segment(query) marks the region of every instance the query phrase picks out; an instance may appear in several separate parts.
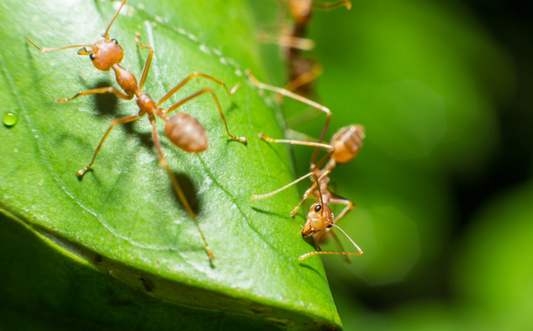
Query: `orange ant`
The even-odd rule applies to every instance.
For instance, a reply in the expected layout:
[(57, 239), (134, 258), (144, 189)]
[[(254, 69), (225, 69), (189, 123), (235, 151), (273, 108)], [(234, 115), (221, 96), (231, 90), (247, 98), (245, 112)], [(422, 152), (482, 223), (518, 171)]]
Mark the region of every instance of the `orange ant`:
[[(247, 71), (248, 76), (254, 85), (261, 89), (269, 90), (305, 103), (326, 113), (327, 119), (318, 142), (317, 143), (304, 141), (280, 139), (273, 139), (259, 132), (259, 138), (272, 143), (285, 143), (315, 147), (315, 152), (312, 157), (311, 162), (310, 172), (285, 186), (270, 193), (259, 195), (253, 195), (251, 199), (261, 199), (269, 197), (278, 193), (310, 176), (314, 181), (310, 188), (305, 192), (301, 200), (291, 213), (291, 217), (295, 216), (301, 204), (312, 194), (318, 200), (309, 209), (305, 225), (302, 231), (302, 236), (306, 238), (313, 236), (317, 251), (304, 254), (298, 258), (302, 260), (310, 256), (319, 254), (362, 255), (362, 251), (353, 241), (336, 223), (355, 207), (352, 202), (333, 193), (327, 188), (330, 180), (328, 176), (337, 164), (346, 164), (356, 157), (361, 147), (364, 136), (364, 127), (360, 125), (350, 125), (342, 128), (333, 135), (330, 144), (322, 144), (324, 135), (328, 128), (331, 115), (330, 110), (325, 107), (285, 89), (267, 85), (258, 81), (251, 72)], [(357, 249), (358, 253), (345, 252), (334, 233), (329, 230), (333, 226), (343, 233)], [(331, 235), (342, 250), (341, 252), (322, 251), (319, 244), (325, 239), (327, 235)], [(346, 206), (335, 219), (329, 205), (330, 204), (341, 204)], [(317, 162), (318, 153), (319, 149), (324, 149), (329, 152)], [(346, 256), (345, 261), (349, 262)]]
[(212, 77), (202, 73), (194, 72), (174, 87), (155, 104), (152, 98), (141, 90), (146, 80), (154, 53), (154, 48), (139, 41), (140, 35), (136, 32), (136, 42), (139, 46), (149, 50), (149, 54), (143, 69), (139, 83), (132, 73), (120, 66), (124, 53), (122, 48), (116, 39), (110, 39), (108, 32), (127, 0), (123, 0), (121, 5), (115, 14), (102, 37), (105, 38), (92, 45), (72, 45), (55, 48), (41, 48), (28, 38), (26, 38), (30, 43), (42, 52), (47, 53), (72, 48), (83, 47), (78, 51), (78, 55), (88, 55), (96, 69), (103, 71), (114, 70), (117, 82), (124, 92), (112, 87), (97, 88), (77, 93), (72, 98), (62, 99), (56, 99), (56, 102), (67, 102), (75, 99), (80, 96), (107, 93), (112, 93), (124, 100), (130, 100), (136, 97), (139, 110), (137, 115), (126, 116), (113, 120), (100, 142), (89, 165), (78, 171), (77, 175), (81, 177), (91, 168), (100, 149), (111, 131), (115, 126), (132, 122), (147, 114), (152, 127), (152, 136), (160, 161), (160, 165), (165, 169), (180, 200), (190, 216), (195, 221), (204, 242), (205, 249), (213, 265), (214, 256), (200, 228), (197, 220), (177, 180), (171, 171), (163, 154), (156, 127), (156, 116), (165, 121), (164, 133), (173, 144), (186, 152), (193, 153), (199, 153), (205, 151), (208, 146), (207, 134), (204, 127), (191, 115), (179, 112), (170, 117), (166, 116), (191, 100), (207, 93), (211, 94), (216, 104), (228, 136), (246, 144), (247, 140), (245, 137), (236, 137), (230, 134), (220, 103), (213, 89), (208, 86), (174, 104), (166, 110), (159, 107), (186, 84), (196, 77), (206, 78), (222, 86), (230, 96), (236, 91), (238, 85), (229, 91), (224, 83)]
[[(280, 28), (282, 36), (277, 40), (265, 35), (260, 36), (264, 42), (274, 42), (286, 48), (286, 59), (288, 66), (288, 75), (289, 83), (283, 88), (290, 91), (294, 91), (307, 96), (312, 95), (310, 83), (322, 74), (323, 69), (320, 63), (305, 57), (301, 55), (301, 50), (310, 50), (314, 48), (314, 41), (304, 38), (308, 24), (312, 18), (313, 10), (317, 9), (327, 11), (342, 6), (351, 9), (351, 2), (346, 0), (332, 3), (317, 3), (312, 0), (277, 0), (277, 2), (285, 2), (284, 8), (288, 7), (289, 12), (294, 22), (292, 29), (288, 29), (283, 23)], [(276, 97), (277, 101), (281, 101), (281, 96), (279, 93)], [(280, 17), (285, 17), (284, 11)]]

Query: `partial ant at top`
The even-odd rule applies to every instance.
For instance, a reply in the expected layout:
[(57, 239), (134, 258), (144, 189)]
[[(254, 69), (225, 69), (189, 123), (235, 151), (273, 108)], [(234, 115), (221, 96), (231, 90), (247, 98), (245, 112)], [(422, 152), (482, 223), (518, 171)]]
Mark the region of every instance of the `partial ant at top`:
[(106, 93), (111, 93), (125, 100), (137, 99), (137, 104), (140, 110), (137, 115), (126, 116), (113, 120), (100, 142), (89, 165), (77, 172), (78, 177), (82, 177), (93, 164), (99, 151), (112, 129), (117, 125), (134, 122), (146, 114), (152, 126), (152, 136), (160, 161), (160, 165), (165, 169), (180, 200), (190, 216), (195, 222), (203, 239), (205, 248), (212, 265), (214, 256), (200, 228), (197, 220), (176, 178), (170, 169), (162, 151), (156, 125), (156, 116), (165, 121), (164, 133), (172, 143), (184, 151), (191, 153), (199, 153), (205, 151), (208, 146), (207, 134), (204, 127), (191, 115), (179, 112), (170, 117), (168, 115), (186, 103), (206, 93), (212, 96), (226, 129), (227, 135), (232, 139), (246, 143), (247, 138), (233, 136), (229, 131), (228, 126), (219, 101), (213, 89), (209, 87), (204, 88), (190, 95), (166, 109), (159, 106), (166, 101), (191, 80), (197, 77), (205, 78), (221, 85), (230, 96), (236, 91), (238, 85), (229, 91), (224, 83), (212, 77), (202, 73), (194, 72), (174, 87), (156, 103), (148, 94), (142, 92), (150, 67), (154, 52), (153, 48), (140, 42), (138, 33), (136, 33), (136, 41), (139, 46), (149, 50), (149, 54), (143, 69), (139, 83), (134, 75), (120, 65), (124, 55), (124, 51), (116, 39), (110, 39), (108, 32), (127, 0), (123, 0), (120, 7), (115, 14), (102, 37), (105, 38), (91, 45), (72, 45), (55, 48), (42, 48), (38, 46), (28, 38), (26, 38), (30, 43), (42, 52), (47, 53), (66, 49), (83, 47), (78, 51), (79, 55), (88, 55), (96, 69), (104, 71), (114, 70), (117, 82), (125, 93), (111, 86), (93, 89), (86, 91), (80, 92), (70, 98), (62, 99), (56, 99), (56, 102), (67, 102), (82, 96)]
[[(311, 83), (322, 73), (323, 69), (321, 64), (309, 58), (302, 55), (302, 50), (309, 50), (313, 49), (315, 45), (314, 41), (305, 38), (308, 25), (312, 18), (314, 10), (321, 10), (328, 11), (343, 6), (351, 10), (351, 2), (346, 0), (330, 3), (326, 3), (316, 2), (312, 0), (274, 0), (280, 4), (280, 25), (279, 29), (281, 36), (270, 36), (265, 33), (259, 35), (264, 42), (278, 44), (285, 48), (285, 55), (288, 67), (288, 84), (284, 86), (284, 90), (294, 91), (305, 96), (309, 96), (313, 93)], [(292, 27), (288, 27), (285, 18), (287, 8), (293, 23)], [(276, 99), (281, 102), (281, 94), (277, 94)]]
[[(295, 140), (273, 139), (259, 132), (259, 137), (271, 143), (285, 143), (315, 147), (311, 162), (310, 172), (285, 186), (270, 193), (259, 195), (253, 195), (251, 199), (261, 199), (269, 197), (278, 193), (308, 177), (312, 177), (313, 183), (304, 194), (300, 202), (291, 213), (291, 217), (294, 217), (302, 203), (312, 194), (317, 200), (309, 209), (305, 225), (302, 231), (302, 236), (306, 238), (313, 236), (317, 251), (304, 254), (298, 258), (302, 260), (312, 255), (325, 254), (335, 254), (344, 255), (348, 263), (347, 255), (363, 255), (362, 251), (353, 241), (336, 223), (355, 207), (352, 202), (335, 194), (328, 189), (328, 184), (330, 180), (328, 176), (337, 164), (343, 164), (348, 163), (356, 157), (362, 145), (362, 141), (365, 135), (363, 125), (350, 125), (342, 128), (333, 135), (330, 144), (324, 144), (323, 140), (330, 122), (331, 114), (330, 109), (285, 89), (268, 85), (258, 81), (249, 70), (247, 74), (252, 83), (261, 89), (272, 91), (302, 102), (326, 113), (327, 119), (318, 142), (311, 142)], [(357, 253), (345, 252), (334, 232), (330, 231), (331, 227), (335, 227), (348, 238), (358, 251)], [(340, 252), (322, 251), (319, 244), (328, 236), (332, 236), (341, 250)], [(328, 204), (341, 204), (346, 206), (338, 216), (335, 218)], [(319, 149), (327, 150), (327, 154), (321, 159), (317, 161)]]

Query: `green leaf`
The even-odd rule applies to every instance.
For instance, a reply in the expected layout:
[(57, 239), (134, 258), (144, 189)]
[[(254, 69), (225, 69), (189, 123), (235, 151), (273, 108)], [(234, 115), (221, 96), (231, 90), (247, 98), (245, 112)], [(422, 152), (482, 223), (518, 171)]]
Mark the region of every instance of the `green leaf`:
[[(210, 80), (194, 79), (166, 103), (166, 107), (207, 86), (213, 87), (221, 103), (232, 134), (249, 137), (248, 146), (228, 139), (213, 100), (208, 95), (197, 98), (179, 109), (196, 117), (208, 131), (210, 148), (197, 156), (180, 151), (162, 135), (163, 151), (193, 207), (201, 227), (216, 257), (216, 268), (211, 267), (198, 230), (175, 195), (168, 176), (159, 165), (147, 118), (114, 129), (104, 144), (91, 171), (78, 181), (76, 171), (86, 166), (113, 118), (138, 113), (135, 101), (123, 101), (108, 95), (81, 97), (69, 103), (56, 104), (53, 99), (68, 97), (85, 90), (115, 84), (113, 72), (98, 72), (87, 57), (77, 56), (76, 49), (44, 54), (25, 41), (26, 36), (42, 47), (54, 47), (98, 41), (115, 11), (110, 1), (29, 1), (24, 3), (8, 0), (0, 4), (0, 33), (3, 42), (0, 51), (0, 102), (3, 116), (7, 111), (18, 113), (21, 119), (12, 127), (0, 126), (0, 208), (5, 216), (0, 217), (1, 306), (16, 313), (0, 322), (0, 326), (34, 329), (95, 328), (138, 330), (197, 329), (271, 328), (275, 326), (292, 329), (337, 329), (342, 327), (318, 256), (299, 262), (297, 256), (315, 249), (299, 235), (304, 213), (291, 220), (289, 213), (299, 200), (296, 187), (267, 199), (253, 202), (250, 195), (271, 192), (294, 179), (287, 146), (267, 144), (256, 137), (260, 131), (281, 138), (280, 111), (249, 83), (242, 72), (250, 67), (260, 79), (266, 79), (251, 13), (244, 1), (153, 1), (148, 4), (132, 0), (117, 19), (109, 34), (125, 48), (123, 66), (139, 77), (148, 52), (135, 46), (134, 33), (140, 31), (142, 41), (155, 47), (156, 52), (144, 90), (157, 100), (194, 70), (211, 75), (231, 86), (242, 84), (240, 90), (231, 97)], [(28, 314), (33, 318), (21, 321)]]

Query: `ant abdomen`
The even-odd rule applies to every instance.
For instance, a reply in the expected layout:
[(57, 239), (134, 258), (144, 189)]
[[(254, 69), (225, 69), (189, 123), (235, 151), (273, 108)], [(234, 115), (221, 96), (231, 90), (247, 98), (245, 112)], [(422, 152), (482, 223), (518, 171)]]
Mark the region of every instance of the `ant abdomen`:
[(333, 136), (331, 140), (331, 144), (335, 149), (332, 157), (336, 163), (344, 164), (349, 162), (356, 157), (362, 145), (363, 138), (365, 137), (365, 132), (364, 126), (360, 125), (350, 125), (342, 128)]
[(185, 113), (177, 113), (165, 122), (165, 134), (176, 146), (185, 151), (191, 153), (199, 153), (205, 151), (208, 147), (208, 138), (204, 127), (199, 123), (197, 119), (190, 115)]

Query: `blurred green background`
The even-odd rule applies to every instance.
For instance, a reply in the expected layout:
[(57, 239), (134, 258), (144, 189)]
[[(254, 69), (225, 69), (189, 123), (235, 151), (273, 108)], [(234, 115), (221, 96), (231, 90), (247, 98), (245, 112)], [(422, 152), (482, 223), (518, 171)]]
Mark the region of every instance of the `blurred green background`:
[[(332, 109), (333, 117), (327, 139), (342, 126), (354, 123), (365, 124), (367, 135), (361, 153), (351, 164), (338, 166), (331, 176), (336, 193), (353, 201), (358, 207), (339, 224), (366, 253), (347, 264), (338, 256), (322, 257), (339, 312), (346, 330), (533, 330), (533, 233), (532, 134), (531, 52), (531, 5), (501, 1), (454, 1), (380, 0), (376, 1), (353, 1), (352, 11), (341, 8), (327, 13), (316, 11), (308, 35), (317, 42), (317, 49), (307, 54), (324, 65), (324, 72), (317, 82), (315, 99)], [(261, 30), (271, 31), (277, 20), (276, 2), (253, 0)], [(286, 81), (274, 59), (283, 57), (278, 46), (264, 45), (265, 53), (272, 65), (270, 83), (283, 86)], [(308, 172), (311, 149), (299, 146), (293, 148), (297, 174)], [(325, 116), (318, 114), (318, 118), (293, 128), (317, 138)], [(307, 107), (287, 100), (283, 104), (289, 118)], [(337, 249), (331, 244), (326, 249)]]

